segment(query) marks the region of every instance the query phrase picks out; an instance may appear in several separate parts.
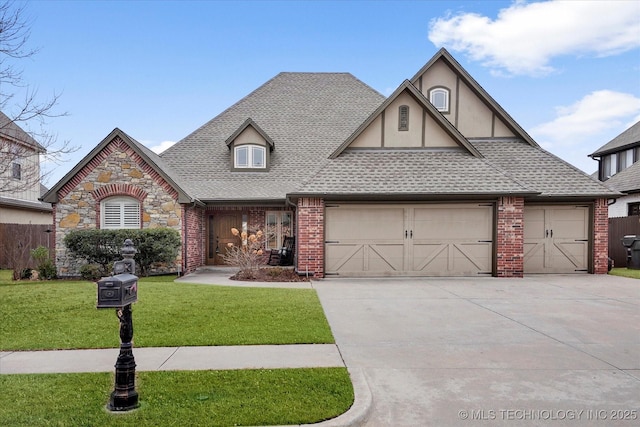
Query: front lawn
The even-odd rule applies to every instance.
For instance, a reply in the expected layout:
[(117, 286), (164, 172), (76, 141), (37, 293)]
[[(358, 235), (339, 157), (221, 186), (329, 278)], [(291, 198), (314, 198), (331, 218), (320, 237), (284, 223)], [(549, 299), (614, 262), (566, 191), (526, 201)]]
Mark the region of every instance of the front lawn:
[(353, 403), (353, 391), (346, 368), (317, 369), (147, 372), (137, 372), (137, 387), (142, 407), (128, 413), (111, 414), (104, 409), (113, 386), (113, 375), (108, 373), (17, 375), (0, 375), (0, 426), (164, 426), (200, 426), (273, 425), (315, 423), (344, 413)]
[[(174, 276), (141, 278), (138, 285), (138, 302), (133, 303), (134, 347), (229, 345), (320, 343), (333, 343), (333, 337), (314, 289), (288, 289), (228, 287), (173, 283)], [(21, 350), (114, 348), (119, 346), (119, 322), (113, 309), (96, 309), (96, 284), (85, 281), (20, 281), (0, 280), (0, 350)]]
[(640, 279), (640, 270), (631, 269), (625, 268), (613, 268), (609, 273), (609, 274), (617, 276), (639, 279)]

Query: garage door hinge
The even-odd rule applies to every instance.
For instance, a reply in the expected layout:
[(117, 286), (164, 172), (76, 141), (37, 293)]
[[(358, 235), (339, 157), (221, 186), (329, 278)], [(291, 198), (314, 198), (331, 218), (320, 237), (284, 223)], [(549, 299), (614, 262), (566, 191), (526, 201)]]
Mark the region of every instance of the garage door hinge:
[(480, 240), (477, 242), (486, 243), (491, 243), (494, 241), (492, 240)]
[(325, 208), (334, 207), (340, 207), (340, 205), (337, 205), (325, 204)]
[(574, 241), (579, 242), (587, 242), (590, 240), (586, 239), (577, 239)]
[(588, 272), (588, 269), (577, 269), (574, 271), (579, 272)]
[(340, 241), (331, 240), (327, 240), (326, 239), (325, 244), (338, 244), (339, 242)]

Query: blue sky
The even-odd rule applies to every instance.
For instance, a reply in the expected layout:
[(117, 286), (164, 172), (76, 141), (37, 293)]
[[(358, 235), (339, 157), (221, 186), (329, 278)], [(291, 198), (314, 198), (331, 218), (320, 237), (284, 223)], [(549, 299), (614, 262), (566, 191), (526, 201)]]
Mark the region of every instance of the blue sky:
[(25, 4), (31, 27), (30, 46), (41, 49), (34, 57), (20, 62), (24, 78), (43, 100), (55, 93), (61, 94), (58, 110), (69, 115), (48, 120), (49, 130), (80, 148), (58, 165), (46, 164), (53, 171), (45, 184), (52, 186), (116, 127), (155, 150), (180, 140), (281, 71), (349, 72), (386, 96), (415, 73), (444, 45), (483, 87), (544, 148), (591, 174), (598, 164), (586, 156), (640, 119), (640, 1), (409, 1), (263, 1), (135, 2), (97, 1), (30, 1)]

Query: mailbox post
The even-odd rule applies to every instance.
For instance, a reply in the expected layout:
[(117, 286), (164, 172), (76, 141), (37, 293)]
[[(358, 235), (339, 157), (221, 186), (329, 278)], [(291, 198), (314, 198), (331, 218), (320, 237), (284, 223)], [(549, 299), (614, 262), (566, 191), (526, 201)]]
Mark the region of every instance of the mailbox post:
[(115, 366), (115, 386), (106, 407), (110, 411), (129, 411), (139, 407), (138, 394), (135, 388), (135, 361), (132, 350), (133, 326), (131, 304), (137, 301), (137, 282), (138, 278), (135, 274), (135, 262), (133, 258), (136, 252), (131, 239), (126, 239), (121, 250), (123, 260), (114, 263), (113, 276), (101, 279), (98, 284), (97, 308), (115, 308), (117, 316), (120, 322), (120, 351)]

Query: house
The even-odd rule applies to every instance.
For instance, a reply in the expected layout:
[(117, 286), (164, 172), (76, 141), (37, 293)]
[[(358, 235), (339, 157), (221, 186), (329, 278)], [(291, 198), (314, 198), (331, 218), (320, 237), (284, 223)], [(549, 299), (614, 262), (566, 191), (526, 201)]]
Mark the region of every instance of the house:
[(41, 145), (3, 113), (0, 111), (0, 158), (2, 162), (0, 169), (0, 224), (35, 224), (52, 225), (52, 206), (48, 203), (42, 202), (38, 199), (48, 190), (41, 184), (39, 155), (46, 151)]
[(609, 207), (609, 217), (623, 217), (635, 215), (640, 215), (640, 121), (639, 121), (590, 155), (594, 159), (598, 161), (598, 179), (605, 182), (611, 188), (625, 194)]
[(53, 225), (52, 206), (38, 199), (48, 190), (41, 183), (39, 156), (46, 151), (40, 144), (6, 115), (0, 111), (0, 268), (26, 267), (31, 265), (29, 251), (40, 245), (50, 247), (51, 239), (50, 233)]
[(57, 266), (60, 274), (73, 275), (79, 267), (66, 252), (62, 239), (70, 230), (100, 227), (173, 227), (181, 232), (183, 245), (179, 262), (185, 272), (222, 262), (220, 255), (232, 240), (231, 227), (249, 231), (263, 230), (268, 237), (266, 248), (277, 248), (285, 236), (296, 236), (295, 269), (315, 277), (348, 276), (473, 276), (521, 277), (525, 273), (607, 273), (607, 203), (619, 194), (542, 149), (444, 48), (410, 79), (403, 82), (393, 94), (386, 98), (349, 73), (281, 73), (158, 156), (116, 128), (42, 198), (54, 206)]

